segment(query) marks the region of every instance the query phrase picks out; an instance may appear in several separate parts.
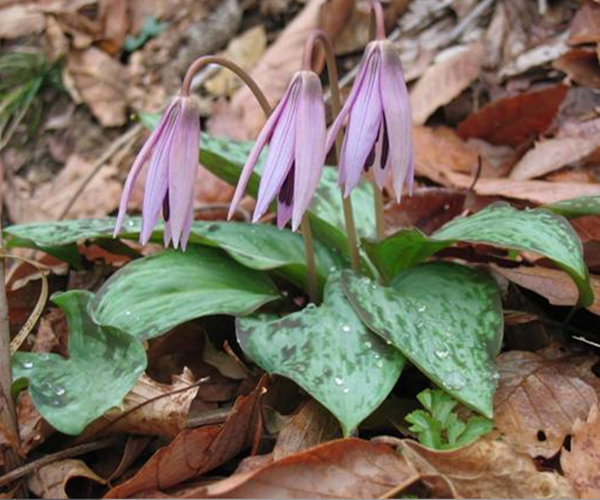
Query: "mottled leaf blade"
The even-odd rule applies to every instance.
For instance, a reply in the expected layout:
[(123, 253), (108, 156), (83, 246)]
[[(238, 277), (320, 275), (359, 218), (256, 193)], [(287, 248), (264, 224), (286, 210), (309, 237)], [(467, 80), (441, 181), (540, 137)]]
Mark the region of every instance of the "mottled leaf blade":
[(364, 325), (349, 304), (341, 290), (338, 276), (332, 276), (327, 285), (324, 304), (319, 307), (309, 307), (280, 319), (260, 317), (239, 319), (237, 323), (238, 340), (245, 353), (267, 372), (284, 376), (293, 380), (333, 413), (340, 422), (346, 436), (354, 429), (381, 404), (395, 385), (404, 364), (404, 359), (398, 351), (384, 342)]
[(214, 248), (190, 248), (185, 252), (170, 250), (131, 262), (112, 276), (99, 290), (93, 302), (91, 312), (98, 323), (115, 326), (137, 338), (146, 339), (155, 337), (186, 321), (208, 315), (222, 314), (237, 315), (250, 314), (265, 304), (279, 298), (278, 290), (266, 274), (245, 268)]
[(579, 197), (546, 205), (543, 207), (557, 214), (569, 218), (576, 218), (586, 216), (600, 215), (600, 195), (596, 196), (591, 196)]
[(343, 289), (358, 314), (367, 325), (386, 340), (391, 342), (414, 364), (435, 383), (465, 405), (489, 417), (492, 415), (492, 400), (496, 382), (495, 357), (500, 350), (503, 328), (502, 306), (498, 290), (491, 278), (475, 270), (456, 264), (440, 262), (410, 268), (395, 278), (389, 287), (383, 287), (375, 282), (347, 271), (342, 274)]
[(98, 418), (111, 408), (120, 404), (146, 367), (146, 355), (141, 343), (136, 339), (116, 328), (96, 324), (89, 315), (89, 307), (94, 295), (86, 291), (70, 291), (53, 297), (54, 302), (66, 313), (69, 329), (68, 360), (55, 354), (17, 352), (13, 357), (13, 376), (15, 380), (28, 379), (30, 395), (34, 404), (45, 420), (61, 432), (72, 435), (80, 434), (88, 424)]

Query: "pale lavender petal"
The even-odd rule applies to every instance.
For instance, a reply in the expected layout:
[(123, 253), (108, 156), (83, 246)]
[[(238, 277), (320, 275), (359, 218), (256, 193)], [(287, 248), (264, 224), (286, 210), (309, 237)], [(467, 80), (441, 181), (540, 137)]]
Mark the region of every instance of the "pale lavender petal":
[(122, 226), (126, 212), (127, 206), (131, 193), (143, 166), (151, 155), (155, 146), (165, 131), (168, 125), (172, 123), (172, 117), (177, 104), (176, 100), (173, 100), (164, 113), (158, 125), (150, 135), (136, 157), (126, 180), (121, 198), (119, 209), (114, 231), (113, 236), (116, 237)]
[(300, 81), (299, 77), (295, 77), (291, 85), (290, 95), (288, 101), (284, 103), (282, 113), (274, 130), (269, 145), (269, 149), (261, 179), (253, 219), (254, 223), (268, 210), (270, 204), (277, 195), (290, 170), (294, 161), (295, 123), (295, 117), (297, 110)]
[(182, 108), (181, 117), (177, 125), (169, 153), (168, 176), (170, 215), (170, 222), (174, 247), (177, 248), (184, 229), (184, 225), (194, 201), (194, 191), (198, 170), (198, 161), (200, 133), (199, 120), (200, 109), (193, 98), (184, 97), (181, 104)]
[(171, 226), (169, 221), (165, 221), (164, 224), (163, 238), (164, 246), (168, 247), (171, 241), (172, 237), (172, 233)]
[(292, 229), (294, 231), (298, 228), (316, 190), (322, 173), (326, 155), (325, 145), (326, 135), (326, 123), (325, 112), (321, 82), (315, 73), (307, 71), (303, 73), (297, 109), (295, 139), (295, 176), (293, 198)]
[(400, 60), (391, 42), (381, 42), (382, 50), (381, 82), (380, 89), (388, 133), (390, 147), (389, 156), (393, 178), (393, 188), (396, 199), (400, 201), (403, 185), (406, 179), (407, 184), (413, 185), (406, 177), (413, 171), (411, 166), (413, 162), (412, 139), (412, 127), (410, 101), (404, 78)]
[(343, 125), (345, 119), (352, 108), (359, 94), (362, 90), (367, 71), (370, 65), (370, 61), (376, 52), (376, 45), (373, 43), (369, 43), (366, 48), (365, 53), (359, 67), (357, 75), (350, 93), (344, 105), (331, 126), (327, 135), (326, 146), (326, 152), (329, 152), (335, 141), (340, 130)]
[(292, 217), (292, 211), (293, 213), (292, 205), (278, 201), (277, 212), (277, 224), (280, 229), (284, 228), (287, 223)]
[(181, 116), (180, 111), (180, 107), (178, 107), (177, 112), (172, 115), (172, 122), (167, 127), (156, 145), (151, 158), (146, 181), (142, 211), (142, 228), (139, 241), (143, 244), (147, 243), (158, 220), (168, 188), (168, 164), (170, 147)]
[(345, 136), (340, 161), (340, 183), (345, 186), (345, 196), (349, 195), (352, 189), (358, 184), (366, 162), (376, 141), (383, 117), (382, 110), (382, 104), (379, 86), (381, 57), (370, 57), (364, 82), (361, 91), (358, 95), (351, 111)]
[(251, 152), (245, 163), (241, 174), (232, 200), (230, 206), (228, 214), (228, 221), (232, 218), (236, 211), (243, 197), (257, 161), (265, 145), (271, 137), (275, 128), (288, 101), (290, 96), (292, 85), (290, 85), (279, 103), (266, 122), (264, 126), (259, 134)]
[(181, 249), (184, 251), (186, 250), (191, 228), (192, 223), (194, 219), (194, 208), (192, 203), (189, 209), (185, 220), (183, 226), (182, 234), (180, 242)]

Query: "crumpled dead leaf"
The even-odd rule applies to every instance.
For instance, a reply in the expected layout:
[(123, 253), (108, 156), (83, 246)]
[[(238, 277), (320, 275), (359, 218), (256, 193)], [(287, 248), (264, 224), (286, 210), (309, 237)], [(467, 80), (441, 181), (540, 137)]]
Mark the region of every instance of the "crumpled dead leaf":
[(94, 47), (81, 51), (74, 50), (68, 53), (66, 64), (64, 78), (66, 86), (75, 102), (85, 102), (103, 127), (123, 126), (127, 120), (127, 71), (124, 66), (105, 52)]
[(299, 411), (288, 421), (279, 434), (273, 452), (273, 459), (276, 461), (328, 441), (341, 437), (341, 431), (338, 423), (331, 413), (316, 401), (311, 399), (301, 407)]
[[(564, 272), (560, 270), (537, 266), (533, 267), (522, 266), (514, 268), (509, 268), (491, 264), (490, 266), (493, 270), (512, 282), (526, 289), (531, 290), (548, 299), (549, 303), (553, 305), (564, 306), (574, 306), (578, 303), (579, 293), (577, 287), (571, 278)], [(590, 283), (594, 292), (594, 302), (586, 309), (600, 316), (600, 277), (592, 275), (590, 277)]]
[(600, 118), (585, 122), (569, 123), (558, 132), (555, 138), (541, 141), (535, 144), (513, 168), (510, 175), (510, 179), (525, 180), (541, 176), (578, 161), (582, 160), (595, 151), (600, 147)]
[(419, 476), (403, 457), (387, 446), (353, 438), (333, 441), (307, 450), (246, 473), (238, 474), (206, 486), (197, 487), (186, 491), (185, 498), (368, 498), (378, 498), (393, 490), (402, 490), (416, 482)]
[(569, 43), (574, 45), (600, 42), (600, 5), (594, 1), (584, 0), (572, 20), (569, 30)]
[(591, 407), (586, 421), (578, 419), (574, 425), (570, 445), (570, 450), (562, 449), (560, 463), (566, 477), (570, 479), (578, 491), (581, 498), (600, 498), (600, 470), (597, 466), (600, 462), (600, 412), (597, 404)]
[(42, 10), (37, 4), (22, 2), (16, 3), (3, 8), (0, 4), (0, 15), (2, 18), (0, 25), (0, 39), (11, 39), (23, 36), (38, 34), (44, 30), (45, 26), (45, 17)]
[(265, 390), (266, 379), (262, 379), (250, 395), (238, 398), (227, 419), (223, 425), (212, 425), (183, 431), (167, 446), (158, 450), (132, 478), (110, 490), (104, 498), (127, 498), (146, 490), (163, 490), (171, 488), (188, 479), (204, 474), (234, 457), (242, 450), (252, 445), (260, 434), (262, 429), (262, 419), (260, 411), (261, 399)]
[(462, 448), (449, 451), (432, 450), (410, 440), (402, 440), (402, 454), (410, 464), (418, 470), (422, 480), (432, 491), (433, 497), (442, 498), (574, 498), (575, 491), (567, 479), (554, 472), (539, 472), (531, 458), (523, 454), (517, 452), (505, 443), (483, 439)]
[(440, 59), (427, 69), (411, 90), (410, 95), (412, 114), (414, 124), (424, 124), (429, 117), (440, 107), (450, 102), (464, 90), (478, 77), (484, 57), (483, 44), (475, 43), (468, 46), (453, 48), (451, 54), (446, 53), (444, 57)]
[(567, 93), (568, 86), (560, 84), (539, 90), (535, 90), (518, 95), (496, 100), (485, 106), (460, 123), (457, 130), (461, 137), (466, 138), (477, 137), (497, 145), (508, 145), (516, 147), (542, 133), (550, 126), (559, 109)]
[(563, 347), (552, 345), (538, 352), (512, 351), (506, 352), (497, 357), (497, 362), (500, 378), (494, 399), (494, 424), (505, 442), (516, 450), (534, 457), (550, 458), (558, 453), (566, 436), (570, 433), (576, 419), (585, 419), (592, 405), (597, 404), (600, 387), (600, 379), (591, 371), (591, 367), (598, 361), (598, 357), (587, 353), (572, 352)]
[[(29, 488), (38, 498), (57, 499), (81, 498), (86, 496), (86, 488), (91, 486), (95, 483), (97, 485), (102, 485), (106, 484), (106, 480), (100, 477), (87, 466), (83, 461), (75, 459), (65, 459), (46, 465), (35, 471), (29, 476), (28, 483)], [(69, 491), (69, 482), (76, 480), (78, 491)]]
[(598, 58), (595, 50), (579, 49), (580, 48), (569, 51), (553, 61), (553, 67), (567, 74), (570, 80), (583, 87), (595, 89), (600, 88), (600, 67), (598, 64)]

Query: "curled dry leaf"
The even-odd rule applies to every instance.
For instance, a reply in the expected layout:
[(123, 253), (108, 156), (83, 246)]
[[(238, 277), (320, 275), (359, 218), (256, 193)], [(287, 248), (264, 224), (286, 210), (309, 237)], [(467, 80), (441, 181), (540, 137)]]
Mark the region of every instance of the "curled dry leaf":
[[(293, 73), (300, 69), (305, 41), (309, 32), (321, 25), (331, 38), (335, 39), (351, 10), (353, 2), (349, 0), (309, 0), (304, 8), (280, 34), (276, 41), (268, 49), (251, 74), (273, 106), (283, 94)], [(235, 93), (228, 105), (222, 107), (214, 113), (207, 125), (209, 133), (241, 140), (249, 140), (254, 138), (262, 127), (266, 119), (262, 110), (248, 89), (244, 87)]]
[(458, 133), (464, 138), (478, 137), (496, 145), (509, 145), (515, 147), (544, 132), (552, 123), (567, 93), (568, 86), (560, 84), (540, 90), (535, 90), (515, 96), (497, 100), (485, 106), (459, 124)]
[(541, 141), (535, 144), (534, 148), (528, 151), (525, 155), (512, 169), (510, 178), (516, 180), (526, 180), (541, 176), (578, 161), (582, 160), (595, 151), (600, 147), (600, 119), (595, 119), (587, 122), (571, 123), (562, 129), (555, 138)]
[[(578, 301), (579, 293), (577, 287), (572, 280), (567, 274), (560, 270), (536, 266), (532, 267), (521, 266), (516, 268), (506, 268), (492, 264), (490, 266), (493, 270), (512, 282), (522, 287), (533, 291), (546, 298), (551, 305), (566, 306), (575, 306)], [(594, 291), (594, 302), (587, 309), (595, 314), (600, 315), (600, 277), (592, 275), (590, 279), (591, 284)]]
[(461, 47), (457, 53), (453, 47), (453, 53), (428, 68), (412, 89), (410, 95), (413, 123), (422, 125), (439, 107), (449, 103), (471, 84), (479, 75), (484, 55), (482, 43), (476, 43), (465, 47)]
[(590, 369), (598, 361), (598, 357), (585, 353), (570, 352), (563, 347), (552, 345), (538, 352), (510, 351), (502, 354), (497, 358), (497, 362), (500, 378), (494, 401), (495, 426), (505, 442), (517, 450), (533, 457), (539, 456), (549, 458), (555, 455), (560, 449), (566, 436), (570, 433), (576, 419), (585, 419), (591, 407), (597, 403), (600, 389), (600, 381)]
[(235, 475), (207, 486), (187, 490), (185, 498), (374, 498), (378, 498), (393, 490), (402, 491), (418, 480), (419, 476), (403, 457), (387, 446), (358, 439), (342, 439), (311, 448), (301, 453), (292, 455), (253, 471)]
[(25, 454), (45, 442), (47, 438), (54, 434), (57, 431), (47, 423), (32, 403), (31, 398), (28, 391), (22, 391), (19, 395), (17, 401), (17, 413), (19, 425), (19, 430), (22, 448)]
[(539, 472), (531, 458), (516, 451), (506, 444), (498, 441), (490, 441), (483, 439), (457, 450), (443, 451), (429, 449), (414, 441), (406, 440), (402, 441), (402, 454), (411, 465), (420, 473), (422, 480), (432, 491), (433, 497), (442, 498), (574, 498), (575, 491), (568, 480), (556, 473), (546, 472)]
[(553, 67), (567, 74), (570, 79), (577, 84), (583, 87), (596, 89), (600, 88), (600, 67), (598, 64), (598, 58), (595, 50), (579, 49), (574, 49), (564, 54), (553, 62)]
[(571, 22), (568, 42), (575, 45), (580, 44), (600, 42), (600, 5), (594, 1), (584, 0)]
[(262, 430), (262, 419), (260, 409), (261, 399), (265, 389), (265, 380), (264, 378), (250, 395), (238, 398), (227, 419), (223, 425), (213, 425), (183, 431), (167, 446), (158, 450), (132, 478), (110, 490), (105, 498), (127, 498), (147, 490), (164, 490), (173, 487), (186, 480), (204, 474), (234, 457), (243, 450), (251, 446)]
[(178, 435), (186, 426), (186, 421), (189, 410), (198, 390), (198, 386), (189, 370), (185, 369), (181, 376), (175, 377), (172, 385), (162, 384), (157, 382), (146, 375), (142, 375), (135, 385), (125, 398), (120, 408), (113, 409), (88, 426), (84, 435), (88, 437), (100, 434), (119, 434), (123, 433), (156, 436), (172, 439)]
[(570, 447), (570, 451), (563, 449), (561, 453), (560, 462), (566, 477), (570, 479), (578, 491), (581, 498), (600, 498), (600, 470), (598, 466), (600, 462), (600, 412), (597, 404), (591, 407), (589, 415), (586, 421), (578, 420), (574, 423)]
[(103, 127), (123, 126), (127, 118), (126, 114), (127, 108), (126, 96), (127, 84), (127, 71), (118, 61), (99, 49), (92, 47), (82, 51), (71, 51), (68, 55), (66, 65), (65, 81), (69, 91), (76, 102), (85, 102)]
[[(67, 459), (54, 462), (39, 469), (32, 473), (28, 480), (28, 487), (34, 494), (40, 498), (55, 499), (84, 498), (90, 494), (88, 489), (94, 485), (103, 485), (107, 482), (90, 469), (83, 461), (74, 459)], [(76, 483), (77, 491), (71, 491), (69, 484), (72, 480), (74, 485)]]
[(315, 400), (311, 399), (301, 407), (299, 411), (288, 421), (279, 434), (273, 452), (273, 459), (276, 461), (305, 450), (319, 444), (341, 437), (341, 430), (338, 423), (331, 413), (327, 410)]

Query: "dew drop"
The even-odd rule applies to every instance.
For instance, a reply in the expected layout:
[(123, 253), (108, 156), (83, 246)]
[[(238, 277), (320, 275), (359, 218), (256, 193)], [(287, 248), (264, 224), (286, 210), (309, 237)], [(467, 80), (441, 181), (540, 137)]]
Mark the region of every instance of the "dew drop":
[(62, 403), (60, 399), (56, 398), (51, 400), (50, 399), (50, 404), (53, 406), (57, 407), (62, 406)]
[(60, 386), (56, 386), (58, 387), (54, 387), (54, 392), (57, 396), (61, 396), (65, 394), (66, 392), (65, 388)]
[(370, 341), (366, 341), (364, 344), (366, 347), (370, 349), (371, 347), (372, 349), (372, 343)]
[(347, 387), (346, 386), (343, 390), (343, 393), (347, 394), (348, 393), (350, 389)]
[(426, 307), (424, 304), (422, 307), (421, 305), (418, 309), (418, 312), (422, 312), (421, 313), (426, 311)]
[(28, 360), (22, 363), (23, 368), (28, 369), (34, 368), (33, 367), (33, 362)]
[(339, 377), (335, 377), (334, 380), (337, 386), (338, 385), (342, 385), (344, 381), (343, 379)]
[(392, 345), (392, 341), (388, 339), (385, 340), (386, 345)]
[(438, 358), (443, 359), (447, 358), (450, 353), (449, 349), (445, 348), (441, 348), (437, 350), (436, 349), (435, 354)]
[(379, 368), (383, 368), (384, 364), (382, 360), (378, 360), (376, 363), (376, 366)]
[(342, 331), (347, 332), (345, 333), (350, 332), (351, 329), (349, 325), (343, 325), (342, 327)]
[(463, 375), (457, 372), (453, 372), (446, 379), (445, 384), (449, 389), (458, 390), (462, 389), (465, 385), (466, 381)]

